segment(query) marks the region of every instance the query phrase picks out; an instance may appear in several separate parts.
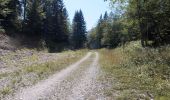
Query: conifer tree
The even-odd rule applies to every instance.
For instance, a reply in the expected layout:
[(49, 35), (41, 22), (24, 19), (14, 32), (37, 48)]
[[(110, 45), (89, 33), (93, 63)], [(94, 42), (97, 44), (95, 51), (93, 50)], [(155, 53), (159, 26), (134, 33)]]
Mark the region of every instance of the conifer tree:
[(31, 0), (27, 1), (28, 6), (27, 4), (27, 7), (26, 22), (25, 31), (28, 37), (29, 36), (34, 37), (38, 37), (38, 39), (41, 35), (42, 29), (42, 20), (44, 16), (43, 15), (43, 9), (41, 3), (42, 3), (41, 0)]
[(96, 48), (101, 48), (102, 46), (101, 41), (103, 37), (103, 19), (102, 15), (101, 15), (96, 28), (96, 37), (97, 43), (96, 44)]
[(80, 10), (81, 11), (76, 11), (73, 21), (73, 30), (71, 38), (72, 42), (72, 45), (74, 49), (79, 49), (83, 47), (84, 47), (86, 40), (86, 25), (82, 11)]
[(108, 15), (107, 11), (106, 11), (103, 18), (105, 21), (108, 19)]
[(68, 15), (65, 7), (64, 6), (63, 1), (61, 0), (51, 0), (53, 1), (48, 4), (50, 5), (47, 5), (46, 12), (46, 19), (45, 24), (46, 24), (45, 26), (46, 30), (45, 34), (45, 38), (47, 46), (48, 47), (50, 52), (60, 51), (64, 49), (68, 43), (68, 23), (67, 19)]

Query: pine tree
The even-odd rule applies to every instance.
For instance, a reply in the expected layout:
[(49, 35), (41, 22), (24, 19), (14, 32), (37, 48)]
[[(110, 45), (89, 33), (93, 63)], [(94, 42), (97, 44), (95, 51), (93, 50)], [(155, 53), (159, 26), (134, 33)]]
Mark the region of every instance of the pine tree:
[(93, 28), (88, 32), (87, 37), (87, 41), (88, 39), (87, 43), (87, 47), (91, 49), (97, 49), (99, 44), (98, 45), (98, 40), (97, 36), (96, 27)]
[(63, 20), (62, 24), (63, 22), (63, 30), (64, 30), (63, 34), (67, 35), (67, 39), (68, 38), (69, 28), (69, 24), (68, 13), (66, 8), (64, 8), (63, 11), (63, 16), (62, 14)]
[(44, 16), (43, 15), (43, 9), (41, 4), (41, 0), (30, 0), (26, 3), (28, 3), (27, 7), (26, 22), (25, 31), (28, 36), (35, 37), (39, 37), (41, 36), (42, 28), (42, 20)]
[(45, 38), (47, 46), (48, 47), (50, 52), (60, 51), (64, 49), (68, 43), (68, 23), (67, 19), (68, 15), (66, 10), (65, 8), (62, 0), (54, 0), (48, 4), (46, 10), (46, 18), (45, 25), (46, 23), (45, 27), (46, 29)]
[(110, 24), (108, 20), (109, 17), (107, 11), (106, 11), (104, 15), (103, 20), (101, 26), (102, 30), (102, 34), (101, 45), (104, 47), (109, 47), (110, 45), (109, 41), (110, 37), (109, 39), (110, 35), (109, 37), (110, 32), (109, 34), (110, 28)]
[(82, 44), (83, 44), (83, 46), (86, 41), (86, 34), (87, 32), (86, 27), (86, 23), (84, 19), (84, 16), (81, 10), (79, 12), (80, 16), (79, 14), (80, 18), (81, 30), (81, 34), (80, 32), (81, 36)]
[(123, 42), (125, 42), (121, 39), (125, 37), (124, 36), (122, 32), (123, 30), (123, 26), (121, 22), (121, 20), (122, 20), (120, 16), (112, 13), (108, 16), (106, 12), (105, 15), (105, 19), (101, 16), (96, 27), (90, 31), (88, 39), (88, 43), (89, 47), (94, 48), (100, 48), (104, 47), (108, 48), (112, 48), (116, 47)]
[(105, 21), (108, 19), (108, 15), (107, 11), (106, 11), (103, 18)]
[(86, 25), (82, 11), (80, 10), (81, 11), (76, 11), (73, 21), (73, 32), (71, 37), (72, 43), (72, 45), (74, 49), (78, 49), (84, 47), (86, 40)]
[(96, 48), (101, 48), (102, 46), (101, 41), (103, 37), (103, 19), (102, 15), (101, 15), (96, 28), (97, 33), (96, 31), (96, 37), (97, 43), (96, 44)]

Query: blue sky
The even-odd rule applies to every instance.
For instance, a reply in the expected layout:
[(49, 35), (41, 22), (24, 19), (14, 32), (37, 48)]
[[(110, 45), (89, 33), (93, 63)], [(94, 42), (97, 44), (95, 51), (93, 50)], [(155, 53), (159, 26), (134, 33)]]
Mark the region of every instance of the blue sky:
[(108, 2), (104, 2), (104, 0), (64, 0), (64, 3), (67, 9), (69, 14), (69, 18), (72, 23), (73, 16), (74, 18), (75, 11), (81, 9), (83, 12), (87, 26), (88, 31), (89, 30), (96, 25), (97, 22), (101, 14), (104, 14), (105, 11), (110, 11), (109, 5)]

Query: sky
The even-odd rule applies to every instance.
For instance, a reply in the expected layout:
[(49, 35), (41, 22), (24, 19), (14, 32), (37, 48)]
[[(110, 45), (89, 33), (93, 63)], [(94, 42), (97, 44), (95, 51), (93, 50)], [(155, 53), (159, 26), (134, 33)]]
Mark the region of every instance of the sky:
[(70, 21), (72, 22), (73, 16), (74, 18), (75, 11), (79, 10), (80, 9), (81, 9), (84, 15), (85, 21), (86, 21), (87, 29), (88, 30), (89, 30), (96, 25), (97, 22), (100, 16), (100, 15), (105, 13), (105, 11), (110, 11), (109, 5), (108, 2), (104, 2), (104, 0), (64, 0), (64, 3), (67, 9), (69, 16)]

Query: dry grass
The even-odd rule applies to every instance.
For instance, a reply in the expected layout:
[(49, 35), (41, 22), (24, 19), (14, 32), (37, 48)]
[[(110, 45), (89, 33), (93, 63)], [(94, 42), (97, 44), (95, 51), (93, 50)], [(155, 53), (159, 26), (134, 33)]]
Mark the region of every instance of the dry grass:
[(163, 47), (155, 49), (151, 48), (145, 48), (145, 49), (141, 47), (139, 42), (133, 42), (123, 47), (117, 48), (113, 50), (105, 50), (107, 49), (100, 50), (101, 54), (101, 58), (100, 61), (103, 69), (107, 74), (106, 78), (107, 77), (113, 77), (109, 79), (115, 80), (112, 84), (112, 88), (109, 92), (113, 92), (117, 91), (117, 95), (116, 99), (121, 100), (131, 100), (142, 99), (147, 100), (151, 99), (162, 100), (168, 100), (169, 97), (170, 99), (170, 47)]
[(10, 94), (12, 91), (10, 87), (4, 87), (3, 90), (0, 91), (0, 93), (4, 96)]
[[(13, 72), (9, 73), (0, 74), (0, 78), (2, 78), (6, 79), (7, 83), (2, 83), (0, 80), (1, 85), (4, 86), (8, 86), (8, 88), (0, 88), (0, 93), (1, 91), (0, 98), (1, 99), (3, 99), (5, 95), (6, 96), (11, 95), (15, 92), (23, 88), (34, 85), (35, 84), (41, 80), (48, 78), (51, 75), (65, 68), (69, 65), (77, 61), (84, 56), (87, 52), (87, 50), (79, 50), (77, 51), (66, 51), (59, 54), (61, 58), (57, 58), (56, 60), (53, 59), (43, 63), (36, 63), (29, 66), (24, 66), (20, 69)], [(34, 56), (30, 56), (30, 61), (33, 61), (37, 59), (37, 57), (33, 55)], [(11, 89), (10, 90), (10, 91), (7, 90)], [(46, 56), (48, 56), (47, 54)], [(56, 57), (58, 57), (57, 55)], [(9, 80), (11, 81), (8, 81)], [(12, 90), (14, 91), (11, 91)]]

